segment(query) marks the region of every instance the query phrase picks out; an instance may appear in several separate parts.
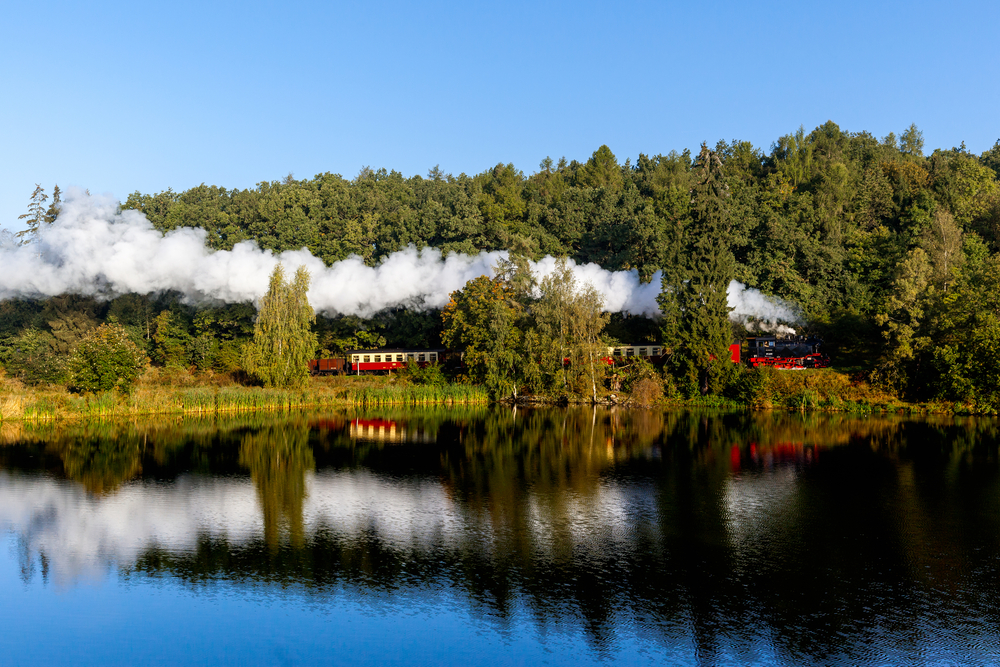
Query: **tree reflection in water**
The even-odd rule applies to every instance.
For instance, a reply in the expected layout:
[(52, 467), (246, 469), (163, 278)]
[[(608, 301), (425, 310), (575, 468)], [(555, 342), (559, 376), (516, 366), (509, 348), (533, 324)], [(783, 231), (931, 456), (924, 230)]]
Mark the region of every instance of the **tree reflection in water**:
[(893, 632), (920, 647), (941, 623), (982, 625), (998, 618), (995, 596), (982, 586), (996, 576), (1000, 553), (1000, 481), (997, 421), (825, 415), (498, 408), (486, 410), (386, 410), (363, 416), (371, 427), (360, 429), (357, 413), (318, 416), (308, 421), (253, 419), (216, 424), (128, 426), (117, 440), (106, 432), (20, 432), (0, 448), (0, 469), (56, 471), (105, 496), (127, 479), (174, 480), (193, 473), (211, 481), (249, 472), (262, 517), (263, 533), (238, 537), (224, 531), (201, 534), (184, 548), (153, 542), (122, 568), (208, 587), (220, 580), (291, 585), (318, 598), (344, 591), (404, 598), (434, 589), (459, 594), (477, 614), (503, 626), (525, 608), (542, 631), (579, 618), (595, 651), (608, 651), (623, 626), (668, 646), (689, 641), (704, 662), (759, 658), (760, 628), (783, 662), (794, 663), (821, 650), (863, 661), (878, 632)]
[(304, 422), (295, 422), (276, 426), (267, 426), (258, 431), (244, 435), (240, 448), (239, 463), (248, 469), (255, 484), (263, 517), (264, 539), (272, 553), (278, 550), (281, 525), (287, 526), (292, 548), (299, 549), (303, 547), (305, 533), (303, 515), (303, 510), (306, 493), (306, 473), (314, 470), (315, 462), (312, 451), (309, 446), (309, 426)]

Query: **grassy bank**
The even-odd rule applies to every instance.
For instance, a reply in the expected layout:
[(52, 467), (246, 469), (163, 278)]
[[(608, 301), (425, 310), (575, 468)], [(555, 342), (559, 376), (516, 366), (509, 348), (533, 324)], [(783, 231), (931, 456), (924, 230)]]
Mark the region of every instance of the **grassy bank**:
[(127, 395), (110, 392), (95, 394), (74, 394), (61, 387), (36, 388), (5, 378), (0, 378), (0, 421), (22, 420), (37, 421), (80, 418), (87, 419), (123, 418), (144, 415), (170, 414), (204, 416), (208, 415), (251, 412), (280, 412), (322, 407), (422, 406), (426, 405), (479, 404), (489, 402), (485, 389), (464, 385), (430, 386), (406, 384), (393, 377), (358, 377), (312, 378), (303, 389), (273, 389), (240, 385), (219, 376), (189, 374), (185, 371), (155, 372), (150, 373)]
[(833, 369), (795, 370), (779, 370), (762, 368), (745, 371), (730, 390), (730, 397), (710, 396), (688, 399), (675, 397), (664, 399), (665, 404), (692, 407), (708, 407), (762, 410), (787, 410), (809, 412), (832, 412), (858, 414), (883, 413), (930, 414), (997, 414), (994, 406), (981, 406), (940, 401), (908, 402), (891, 393), (870, 384), (856, 373), (850, 374)]
[[(457, 405), (479, 405), (491, 402), (486, 390), (477, 386), (455, 384), (443, 386), (414, 385), (397, 376), (344, 376), (311, 379), (304, 388), (296, 390), (271, 389), (240, 385), (224, 377), (158, 369), (149, 372), (130, 393), (73, 394), (61, 387), (27, 387), (16, 381), (0, 377), (0, 422), (22, 421), (35, 422), (64, 419), (117, 419), (148, 415), (206, 416), (247, 413), (276, 413), (328, 407), (355, 407)], [(945, 414), (997, 414), (996, 407), (943, 402), (910, 403), (870, 385), (854, 376), (831, 369), (792, 371), (760, 369), (745, 372), (727, 392), (728, 396), (680, 397), (669, 382), (658, 381), (642, 385), (642, 392), (615, 395), (605, 392), (600, 401), (632, 407), (681, 408), (713, 408), (735, 410), (790, 410), (803, 412)], [(528, 397), (532, 404), (590, 403), (590, 396)]]
[[(667, 408), (671, 409), (706, 408), (729, 410), (772, 410), (858, 414), (886, 413), (988, 415), (997, 415), (997, 406), (968, 404), (943, 401), (911, 402), (870, 384), (857, 372), (849, 373), (833, 369), (783, 370), (761, 369), (741, 369), (718, 393), (688, 398), (682, 396), (669, 378), (648, 377), (635, 384), (631, 392), (612, 393), (605, 390), (598, 398), (599, 402), (639, 408)], [(528, 397), (530, 403), (590, 404), (590, 395), (564, 395), (557, 397)]]

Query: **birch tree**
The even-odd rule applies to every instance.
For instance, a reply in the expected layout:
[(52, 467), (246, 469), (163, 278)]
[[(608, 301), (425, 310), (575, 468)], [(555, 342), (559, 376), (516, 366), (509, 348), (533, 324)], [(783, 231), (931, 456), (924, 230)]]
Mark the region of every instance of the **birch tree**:
[(299, 267), (292, 282), (286, 282), (283, 268), (279, 263), (271, 274), (269, 291), (261, 300), (254, 326), (254, 338), (244, 349), (243, 370), (256, 377), (267, 387), (302, 387), (308, 378), (308, 363), (317, 348), (317, 336), (312, 330), (315, 314), (307, 299), (310, 276), (305, 267)]

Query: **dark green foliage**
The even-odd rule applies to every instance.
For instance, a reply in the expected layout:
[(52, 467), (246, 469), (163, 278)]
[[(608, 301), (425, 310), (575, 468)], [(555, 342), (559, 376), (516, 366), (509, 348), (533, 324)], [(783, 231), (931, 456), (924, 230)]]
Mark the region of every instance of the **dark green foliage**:
[(664, 345), (671, 349), (670, 364), (685, 386), (696, 386), (702, 395), (709, 393), (712, 369), (728, 364), (727, 350), (733, 338), (733, 330), (728, 317), (727, 289), (735, 274), (735, 263), (728, 245), (731, 222), (729, 202), (730, 192), (722, 173), (722, 164), (718, 155), (703, 146), (695, 167), (695, 179), (691, 192), (691, 219), (685, 235), (686, 265), (672, 272), (665, 272), (659, 301), (664, 317), (662, 332)]
[(50, 333), (29, 326), (14, 336), (0, 340), (0, 360), (9, 375), (29, 385), (56, 384), (63, 382), (66, 376), (65, 357), (55, 352), (56, 342)]
[[(739, 140), (721, 141), (694, 158), (688, 150), (621, 161), (604, 145), (583, 162), (546, 158), (530, 176), (511, 164), (499, 164), (476, 175), (452, 175), (435, 166), (425, 177), (366, 167), (351, 180), (329, 172), (305, 179), (286, 178), (238, 191), (205, 184), (183, 192), (133, 193), (122, 207), (143, 210), (156, 228), (202, 227), (212, 248), (227, 248), (247, 239), (276, 251), (305, 247), (328, 264), (355, 254), (371, 265), (409, 245), (470, 253), (515, 248), (526, 257), (565, 256), (579, 263), (596, 262), (610, 270), (635, 269), (643, 281), (662, 270), (659, 337), (675, 353), (670, 367), (692, 391), (716, 391), (727, 382), (720, 366), (708, 362), (726, 340), (721, 286), (729, 277), (799, 305), (811, 324), (821, 330), (837, 362), (863, 370), (877, 369), (885, 383), (916, 396), (972, 396), (949, 378), (972, 377), (961, 356), (947, 357), (936, 343), (944, 338), (954, 351), (974, 339), (961, 340), (960, 320), (976, 331), (989, 331), (988, 321), (961, 310), (951, 295), (968, 287), (985, 259), (1000, 250), (1000, 143), (977, 156), (963, 147), (929, 150), (915, 125), (880, 139), (867, 132), (846, 132), (830, 120), (809, 132), (803, 128), (779, 138), (765, 151)], [(249, 338), (252, 316), (219, 308), (194, 309), (171, 295), (121, 297), (107, 304), (66, 297), (41, 302), (0, 302), (0, 353), (9, 371), (27, 379), (29, 363), (14, 361), (9, 342), (32, 326), (54, 354), (65, 359), (81, 336), (102, 321), (117, 321), (160, 364), (230, 371), (236, 367), (236, 351)], [(394, 310), (367, 317), (321, 318), (316, 327), (324, 357), (354, 346), (435, 347), (441, 344), (437, 313)], [(516, 342), (528, 363), (520, 369), (522, 387), (553, 391), (570, 383), (564, 373), (544, 360), (551, 351), (522, 294), (512, 326), (525, 334)], [(623, 343), (650, 341), (649, 328), (618, 317), (604, 334)], [(26, 218), (50, 223), (58, 209), (58, 189), (49, 201), (38, 187)], [(170, 314), (157, 341), (157, 316)], [(490, 326), (504, 328), (501, 317)]]
[(127, 392), (147, 367), (148, 360), (143, 352), (133, 343), (124, 327), (114, 324), (104, 324), (86, 334), (76, 347), (69, 361), (69, 369), (72, 386), (83, 392), (94, 392), (114, 390)]
[(192, 339), (186, 328), (177, 316), (169, 310), (164, 310), (153, 320), (152, 349), (152, 358), (157, 365), (180, 367), (186, 366), (188, 361), (188, 349), (191, 343)]
[(775, 373), (780, 372), (768, 367), (752, 368), (740, 366), (734, 369), (729, 378), (723, 393), (727, 397), (754, 408), (768, 408), (772, 406), (773, 394), (772, 386)]

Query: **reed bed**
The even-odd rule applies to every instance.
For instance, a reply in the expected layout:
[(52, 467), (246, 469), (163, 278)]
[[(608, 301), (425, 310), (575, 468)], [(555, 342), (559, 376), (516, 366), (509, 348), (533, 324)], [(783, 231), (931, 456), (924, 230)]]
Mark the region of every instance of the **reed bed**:
[(234, 384), (197, 384), (185, 378), (175, 384), (164, 384), (154, 381), (141, 382), (127, 395), (110, 392), (85, 395), (73, 394), (62, 388), (29, 388), (0, 376), (0, 423), (14, 421), (40, 422), (65, 418), (118, 419), (146, 415), (167, 415), (210, 416), (226, 413), (285, 412), (320, 407), (412, 406), (486, 404), (490, 400), (484, 388), (466, 385), (429, 386), (400, 384), (380, 378), (341, 378), (312, 380), (302, 389), (281, 389), (245, 386)]
[(489, 396), (484, 388), (471, 385), (420, 386), (404, 386), (365, 387), (347, 390), (348, 399), (354, 406), (367, 407), (397, 405), (410, 406), (472, 404), (483, 404), (491, 402)]

